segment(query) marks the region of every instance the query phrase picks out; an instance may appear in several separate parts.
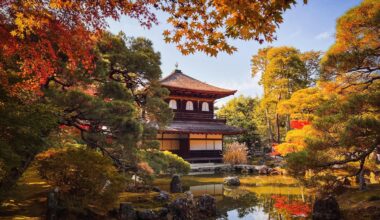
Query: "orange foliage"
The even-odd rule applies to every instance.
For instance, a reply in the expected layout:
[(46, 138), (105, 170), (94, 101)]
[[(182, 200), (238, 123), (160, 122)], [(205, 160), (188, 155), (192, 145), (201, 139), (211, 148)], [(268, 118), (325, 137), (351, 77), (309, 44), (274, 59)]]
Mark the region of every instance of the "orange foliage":
[[(8, 90), (14, 94), (17, 92), (26, 90), (38, 92), (42, 84), (45, 84), (50, 76), (59, 77), (65, 74), (72, 74), (79, 68), (91, 73), (92, 69), (94, 68), (93, 61), (92, 49), (100, 31), (106, 27), (106, 18), (110, 17), (117, 19), (123, 14), (139, 19), (142, 25), (150, 27), (152, 22), (156, 21), (154, 15), (147, 10), (148, 5), (142, 4), (146, 1), (102, 1), (84, 0), (80, 1), (72, 0), (52, 0), (48, 1), (32, 0), (3, 0), (0, 4), (0, 54), (5, 59), (11, 60), (16, 58), (18, 66), (13, 70), (7, 69), (6, 65), (0, 65), (0, 79), (3, 85), (8, 85)], [(13, 72), (22, 78), (21, 82), (11, 85), (7, 81), (6, 74)]]
[(154, 173), (154, 171), (150, 165), (148, 163), (144, 162), (141, 162), (137, 164), (138, 168), (143, 171), (150, 175)]
[[(111, 18), (116, 20), (125, 15), (138, 20), (142, 26), (150, 28), (154, 24), (158, 23), (152, 9), (160, 10), (170, 15), (167, 22), (172, 25), (172, 30), (164, 30), (165, 41), (176, 44), (178, 49), (184, 54), (194, 53), (196, 51), (201, 51), (214, 56), (220, 51), (231, 53), (237, 49), (228, 43), (229, 38), (249, 40), (253, 39), (260, 42), (275, 40), (274, 33), (278, 24), (282, 22), (282, 13), (296, 3), (296, 0), (285, 1), (281, 0), (265, 1), (256, 0), (252, 1), (223, 0), (197, 1), (178, 1), (144, 0), (127, 1), (111, 0), (1, 0), (0, 4), (0, 60), (9, 60), (18, 64), (11, 67), (0, 62), (0, 81), (7, 89), (15, 94), (21, 91), (30, 91), (39, 92), (40, 87), (53, 77), (59, 78), (66, 74), (73, 74), (76, 70), (80, 69), (90, 73), (94, 68), (92, 49), (97, 38), (107, 25), (107, 18)], [(8, 79), (10, 73), (21, 77), (22, 81), (11, 85)]]
[(284, 212), (289, 215), (296, 217), (307, 217), (311, 212), (311, 205), (302, 201), (298, 200), (291, 201), (288, 197), (275, 195), (271, 197), (275, 200), (274, 207), (280, 212)]

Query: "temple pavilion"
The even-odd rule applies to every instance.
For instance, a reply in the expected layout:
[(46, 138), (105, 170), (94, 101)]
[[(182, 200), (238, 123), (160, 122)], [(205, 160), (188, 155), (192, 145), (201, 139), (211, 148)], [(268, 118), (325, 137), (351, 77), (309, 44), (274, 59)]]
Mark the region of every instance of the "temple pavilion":
[(223, 138), (227, 135), (233, 135), (241, 133), (241, 129), (227, 125), (225, 118), (217, 118), (214, 114), (214, 104), (215, 100), (234, 94), (237, 90), (232, 90), (221, 88), (207, 84), (182, 73), (180, 70), (176, 69), (174, 72), (160, 81), (162, 86), (168, 89), (170, 92), (167, 102), (174, 113), (174, 118), (171, 124), (159, 131), (157, 138), (160, 143), (160, 149), (170, 151), (182, 157), (189, 162), (201, 162), (222, 161)]

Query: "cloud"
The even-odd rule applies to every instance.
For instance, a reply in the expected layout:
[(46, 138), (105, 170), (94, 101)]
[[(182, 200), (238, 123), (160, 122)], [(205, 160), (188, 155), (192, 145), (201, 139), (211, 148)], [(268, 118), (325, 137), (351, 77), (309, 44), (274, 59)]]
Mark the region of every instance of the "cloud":
[(326, 32), (319, 33), (315, 38), (319, 40), (324, 40), (332, 37), (332, 33), (328, 31), (324, 31)]

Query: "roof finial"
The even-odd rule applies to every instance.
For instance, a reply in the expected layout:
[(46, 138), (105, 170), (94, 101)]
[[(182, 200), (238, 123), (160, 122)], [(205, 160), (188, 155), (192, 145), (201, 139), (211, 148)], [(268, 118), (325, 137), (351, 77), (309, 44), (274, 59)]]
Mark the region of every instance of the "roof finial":
[(174, 72), (177, 73), (182, 73), (181, 70), (178, 69), (178, 62), (176, 62), (175, 67), (175, 68)]

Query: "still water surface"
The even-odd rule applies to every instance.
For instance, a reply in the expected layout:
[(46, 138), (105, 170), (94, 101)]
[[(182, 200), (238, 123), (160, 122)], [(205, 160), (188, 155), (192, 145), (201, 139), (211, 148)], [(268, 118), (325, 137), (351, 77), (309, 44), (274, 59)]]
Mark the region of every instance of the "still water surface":
[[(306, 219), (310, 219), (311, 206), (314, 196), (306, 191), (297, 181), (289, 177), (283, 176), (249, 176), (241, 177), (241, 186), (237, 187), (228, 187), (223, 184), (223, 177), (219, 176), (187, 176), (182, 178), (182, 183), (185, 190), (189, 190), (193, 193), (194, 197), (200, 196), (203, 194), (208, 194), (212, 195), (216, 198), (218, 215), (217, 219), (226, 220), (249, 220), (253, 219), (262, 220)], [(156, 185), (165, 190), (168, 190), (169, 177), (156, 180)]]

